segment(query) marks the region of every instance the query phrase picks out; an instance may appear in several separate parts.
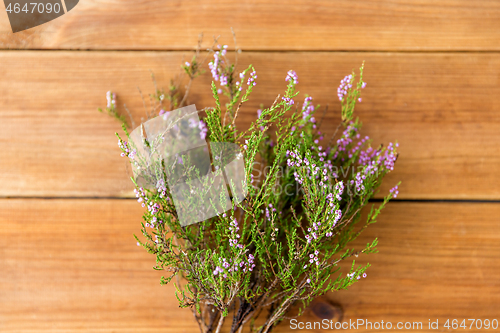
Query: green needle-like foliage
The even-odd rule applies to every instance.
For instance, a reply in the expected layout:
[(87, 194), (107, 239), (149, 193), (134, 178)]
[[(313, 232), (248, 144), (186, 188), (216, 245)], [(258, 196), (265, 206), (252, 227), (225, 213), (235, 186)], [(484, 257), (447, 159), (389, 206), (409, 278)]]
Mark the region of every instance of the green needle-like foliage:
[[(230, 332), (237, 332), (243, 325), (252, 332), (268, 332), (283, 319), (293, 305), (299, 306), (300, 312), (316, 297), (331, 291), (347, 288), (365, 277), (369, 265), (357, 265), (351, 257), (376, 252), (377, 239), (356, 250), (348, 246), (369, 225), (375, 223), (380, 212), (391, 198), (398, 194), (396, 185), (377, 207), (372, 206), (366, 221), (360, 213), (377, 192), (383, 177), (392, 170), (397, 156), (397, 144), (372, 148), (370, 139), (360, 136), (361, 122), (352, 115), (364, 85), (361, 66), (359, 78), (355, 83), (355, 73), (345, 77), (337, 91), (341, 101), (340, 120), (336, 131), (326, 138), (317, 119), (319, 106), (314, 106), (311, 97), (306, 97), (303, 104), (298, 104), (297, 75), (292, 70), (287, 73), (287, 84), (283, 97), (277, 97), (273, 104), (259, 110), (249, 128), (238, 129), (235, 122), (243, 104), (250, 99), (257, 77), (252, 65), (239, 74), (226, 56), (226, 46), (213, 51), (214, 59), (209, 66), (214, 80), (210, 88), (215, 102), (203, 110), (207, 113), (203, 121), (208, 131), (206, 138), (208, 142), (231, 142), (239, 144), (243, 153), (248, 193), (245, 200), (233, 204), (229, 211), (199, 223), (181, 227), (168, 186), (164, 184), (152, 190), (136, 186), (137, 198), (148, 208), (143, 217), (142, 237), (136, 237), (138, 244), (156, 256), (156, 269), (170, 272), (160, 279), (161, 284), (174, 283), (179, 306), (193, 309), (201, 332), (219, 332), (226, 317), (232, 313)], [(151, 113), (184, 106), (187, 100), (186, 95), (181, 98), (180, 87), (172, 85), (167, 99), (161, 89), (151, 96), (153, 103)], [(186, 63), (181, 67), (191, 81), (198, 75), (203, 63), (197, 52), (191, 63)], [(134, 147), (119, 138), (122, 155), (127, 156), (134, 162)], [(114, 97), (106, 112), (124, 121), (116, 112)], [(352, 264), (348, 272), (341, 269), (340, 262), (351, 258)]]

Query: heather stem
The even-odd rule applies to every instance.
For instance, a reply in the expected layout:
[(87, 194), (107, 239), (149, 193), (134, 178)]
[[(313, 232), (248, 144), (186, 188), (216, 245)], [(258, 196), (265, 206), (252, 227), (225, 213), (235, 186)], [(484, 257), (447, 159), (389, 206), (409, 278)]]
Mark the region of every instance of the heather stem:
[(216, 329), (215, 333), (220, 333), (220, 331), (221, 329), (225, 318), (221, 312), (221, 315)]

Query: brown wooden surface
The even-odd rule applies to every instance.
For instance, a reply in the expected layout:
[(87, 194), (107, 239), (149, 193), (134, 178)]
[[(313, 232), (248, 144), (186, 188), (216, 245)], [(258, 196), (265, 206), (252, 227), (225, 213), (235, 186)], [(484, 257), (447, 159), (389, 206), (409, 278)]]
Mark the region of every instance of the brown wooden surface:
[[(197, 328), (188, 309), (179, 309), (173, 286), (159, 286), (160, 272), (153, 271), (154, 258), (136, 245), (132, 235), (138, 232), (142, 208), (135, 200), (5, 199), (0, 201), (0, 255), (0, 332), (195, 332)], [(378, 254), (360, 257), (360, 263), (370, 262), (373, 266), (367, 270), (368, 276), (348, 290), (330, 294), (328, 298), (343, 305), (346, 320), (364, 319), (374, 321), (420, 321), (427, 325), (429, 319), (443, 322), (449, 318), (499, 319), (498, 306), (500, 302), (498, 272), (500, 268), (500, 225), (498, 221), (500, 205), (475, 203), (401, 203), (395, 202), (386, 209), (377, 224), (367, 230), (357, 243), (363, 244), (378, 236), (380, 243)], [(300, 321), (320, 321), (308, 312)], [(290, 325), (286, 322), (275, 332), (288, 332)]]
[[(296, 70), (300, 79), (299, 90), (315, 97), (317, 103), (329, 106), (324, 125), (324, 132), (332, 133), (337, 124), (340, 104), (335, 98), (337, 84), (343, 76), (366, 60), (365, 79), (368, 83), (356, 112), (365, 125), (363, 132), (373, 138), (375, 145), (399, 140), (401, 154), (396, 170), (388, 176), (379, 196), (383, 196), (398, 180), (402, 181), (400, 199), (500, 199), (499, 155), (500, 127), (498, 73), (500, 69), (500, 57), (490, 54), (325, 53), (242, 53), (239, 64), (254, 64), (259, 74), (258, 84), (248, 106), (242, 110), (240, 125), (244, 128), (255, 118), (259, 103), (271, 103), (279, 93), (284, 92), (286, 71), (291, 68)], [(114, 132), (121, 132), (117, 121), (96, 111), (98, 106), (106, 106), (105, 92), (109, 89), (117, 92), (119, 105), (127, 104), (138, 122), (144, 115), (141, 98), (135, 87), (140, 86), (145, 94), (153, 91), (149, 70), (153, 70), (160, 85), (176, 73), (183, 53), (139, 52), (29, 52), (14, 51), (1, 53), (0, 108), (0, 122), (3, 126), (0, 135), (3, 151), (0, 167), (1, 196), (85, 196), (96, 197), (133, 196), (132, 185), (126, 172), (126, 161), (120, 157)], [(194, 84), (192, 101), (200, 109), (213, 104), (209, 88), (210, 78), (207, 73)]]
[[(169, 79), (177, 73), (183, 56), (189, 61), (199, 33), (204, 32), (207, 46), (213, 35), (222, 35), (222, 43), (233, 46), (229, 27), (234, 27), (242, 52), (240, 65), (254, 64), (259, 76), (255, 92), (238, 120), (244, 128), (255, 116), (259, 103), (270, 103), (285, 87), (284, 75), (290, 68), (298, 71), (300, 92), (311, 94), (320, 105), (330, 104), (323, 130), (330, 134), (337, 125), (339, 104), (335, 97), (338, 82), (365, 59), (365, 79), (368, 83), (356, 112), (365, 125), (362, 132), (373, 138), (375, 144), (399, 140), (401, 154), (394, 171), (385, 180), (380, 197), (397, 181), (402, 180), (399, 199), (412, 199), (416, 202), (391, 202), (377, 222), (358, 241), (358, 245), (379, 237), (380, 253), (358, 259), (372, 263), (368, 277), (348, 290), (327, 295), (326, 299), (343, 305), (346, 320), (406, 322), (421, 321), (425, 332), (429, 321), (439, 319), (441, 329), (446, 319), (498, 319), (500, 306), (500, 144), (500, 53), (500, 1), (429, 0), (289, 1), (231, 1), (81, 0), (77, 7), (63, 17), (27, 31), (12, 34), (2, 3), (0, 13), (0, 333), (70, 332), (197, 332), (190, 310), (178, 308), (173, 286), (159, 286), (160, 273), (153, 270), (154, 258), (136, 245), (132, 235), (139, 232), (142, 209), (134, 200), (120, 199), (133, 196), (125, 159), (120, 158), (114, 131), (121, 131), (116, 121), (96, 111), (97, 106), (104, 106), (106, 90), (117, 92), (119, 105), (128, 104), (137, 123), (144, 114), (136, 85), (147, 95), (153, 88), (148, 70), (153, 70), (160, 86), (166, 87)], [(195, 82), (191, 101), (200, 108), (211, 105), (208, 73)], [(319, 321), (309, 311), (299, 321)], [(293, 332), (286, 321), (276, 332)]]
[(0, 48), (70, 49), (107, 49), (166, 50), (193, 49), (196, 44), (198, 34), (203, 31), (209, 39), (214, 35), (231, 36), (229, 27), (233, 27), (238, 37), (238, 45), (248, 50), (366, 50), (389, 51), (402, 50), (411, 51), (434, 50), (457, 51), (500, 50), (500, 2), (490, 0), (440, 0), (394, 0), (390, 1), (368, 0), (312, 0), (279, 1), (275, 0), (240, 1), (226, 0), (194, 1), (122, 0), (82, 0), (75, 8), (63, 17), (42, 26), (12, 35), (2, 3), (0, 7), (3, 17), (0, 21)]

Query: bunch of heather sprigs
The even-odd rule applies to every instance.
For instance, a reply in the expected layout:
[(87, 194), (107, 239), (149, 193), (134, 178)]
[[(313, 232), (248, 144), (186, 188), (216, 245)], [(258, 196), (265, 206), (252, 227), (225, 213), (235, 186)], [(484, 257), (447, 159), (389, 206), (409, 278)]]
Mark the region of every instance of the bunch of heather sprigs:
[[(357, 266), (351, 256), (376, 252), (377, 239), (360, 249), (351, 249), (348, 245), (369, 225), (375, 223), (380, 212), (389, 200), (399, 194), (396, 185), (377, 207), (371, 207), (366, 219), (361, 220), (361, 211), (375, 194), (384, 176), (393, 169), (397, 156), (397, 144), (372, 148), (370, 138), (361, 136), (359, 120), (353, 118), (354, 108), (365, 85), (362, 65), (358, 77), (354, 72), (343, 78), (337, 92), (341, 105), (341, 120), (334, 134), (327, 140), (321, 130), (318, 109), (309, 95), (300, 103), (297, 88), (300, 79), (293, 70), (282, 74), (287, 84), (284, 94), (267, 107), (256, 110), (256, 118), (247, 129), (238, 129), (235, 122), (242, 104), (249, 100), (257, 80), (256, 70), (251, 65), (239, 73), (236, 67), (238, 49), (235, 53), (236, 61), (230, 62), (227, 46), (218, 46), (216, 41), (207, 53), (197, 50), (191, 62), (185, 62), (181, 67), (189, 82), (181, 94), (180, 80), (172, 80), (168, 91), (158, 89), (150, 95), (152, 103), (149, 118), (163, 115), (186, 104), (193, 79), (202, 74), (205, 60), (212, 58), (208, 66), (213, 78), (211, 89), (214, 99), (213, 105), (204, 107), (205, 114), (199, 125), (202, 138), (208, 142), (227, 142), (239, 144), (243, 153), (247, 188), (246, 198), (240, 202), (232, 199), (232, 209), (199, 223), (181, 227), (168, 184), (163, 181), (168, 174), (164, 163), (157, 164), (164, 175), (148, 188), (137, 184), (135, 191), (139, 201), (146, 209), (142, 224), (142, 238), (136, 237), (138, 244), (157, 257), (155, 269), (171, 272), (161, 279), (161, 284), (174, 283), (180, 307), (191, 307), (201, 332), (221, 332), (223, 327), (230, 332), (269, 332), (284, 319), (292, 306), (299, 309), (299, 316), (313, 298), (328, 292), (346, 288), (367, 276), (368, 265)], [(138, 160), (136, 148), (127, 140), (118, 139), (122, 154), (137, 166), (146, 162)], [(114, 93), (108, 92), (107, 112), (124, 122), (124, 117), (118, 115)], [(341, 269), (340, 262), (349, 259), (353, 261), (348, 271)]]

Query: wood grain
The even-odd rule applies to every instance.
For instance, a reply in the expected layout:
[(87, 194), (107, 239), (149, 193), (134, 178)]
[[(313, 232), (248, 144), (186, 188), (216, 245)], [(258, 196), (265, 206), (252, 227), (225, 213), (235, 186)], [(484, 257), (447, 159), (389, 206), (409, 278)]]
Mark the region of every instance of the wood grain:
[[(197, 332), (189, 309), (179, 309), (172, 286), (159, 287), (160, 273), (153, 270), (154, 258), (136, 245), (131, 234), (139, 232), (139, 224), (142, 208), (134, 200), (78, 199), (2, 199), (0, 203), (0, 317), (0, 332)], [(438, 319), (442, 326), (447, 318), (498, 319), (500, 281), (496, 278), (500, 272), (500, 225), (498, 220), (500, 204), (397, 203), (390, 204), (383, 212), (378, 223), (368, 229), (356, 243), (363, 244), (378, 236), (380, 253), (359, 258), (359, 264), (368, 261), (373, 265), (367, 272), (369, 276), (345, 291), (329, 294), (328, 298), (341, 304), (345, 312), (345, 320), (365, 319), (374, 322), (422, 321), (425, 326), (431, 320)], [(300, 321), (319, 321), (308, 312)], [(284, 323), (276, 332), (290, 332), (289, 323)], [(320, 332), (320, 330), (304, 330), (304, 332)]]
[[(365, 125), (362, 132), (374, 139), (374, 145), (399, 140), (401, 154), (394, 172), (387, 177), (380, 196), (401, 179), (400, 199), (479, 199), (496, 200), (500, 198), (499, 148), (500, 132), (500, 88), (499, 84), (500, 58), (497, 54), (471, 53), (464, 54), (354, 53), (321, 52), (265, 53), (249, 53), (240, 55), (239, 63), (242, 67), (252, 63), (259, 73), (258, 84), (247, 106), (242, 109), (239, 125), (245, 128), (255, 117), (259, 104), (270, 105), (277, 95), (285, 90), (285, 72), (293, 67), (300, 77), (298, 89), (313, 96), (316, 103), (329, 106), (323, 126), (325, 133), (331, 134), (339, 121), (339, 103), (334, 94), (339, 81), (366, 60), (365, 79), (368, 83), (356, 112)], [(160, 86), (166, 87), (169, 79), (177, 72), (183, 56), (190, 58), (190, 52), (56, 52), (11, 51), (0, 53), (0, 145), (2, 152), (0, 163), (1, 196), (34, 196), (115, 197), (132, 196), (132, 187), (126, 169), (127, 162), (120, 157), (114, 132), (121, 132), (117, 121), (95, 111), (98, 106), (105, 106), (105, 91), (112, 90), (118, 94), (118, 105), (127, 104), (138, 123), (144, 116), (142, 102), (136, 87), (140, 86), (145, 95), (153, 91), (149, 70), (154, 72)], [(211, 80), (207, 72), (193, 85), (191, 101), (200, 109), (213, 104), (209, 86)]]
[[(392, 202), (370, 228), (353, 245), (357, 248), (378, 237), (380, 253), (357, 258), (359, 264), (371, 263), (367, 277), (347, 290), (326, 295), (323, 300), (342, 305), (345, 321), (362, 319), (374, 322), (422, 322), (422, 331), (428, 331), (428, 322), (439, 320), (441, 331), (447, 319), (497, 319), (500, 306), (500, 186), (500, 74), (500, 2), (488, 0), (380, 0), (294, 0), (285, 2), (273, 0), (175, 0), (82, 0), (69, 14), (43, 25), (13, 35), (2, 3), (0, 7), (0, 221), (0, 333), (147, 332), (198, 332), (190, 310), (178, 308), (173, 285), (159, 286), (161, 272), (153, 271), (154, 257), (137, 246), (132, 234), (139, 232), (143, 207), (126, 197), (133, 197), (128, 164), (119, 154), (114, 132), (122, 132), (117, 122), (95, 110), (105, 104), (105, 91), (116, 91), (121, 113), (126, 102), (136, 123), (145, 117), (137, 86), (147, 95), (154, 90), (149, 71), (154, 71), (159, 85), (165, 87), (184, 61), (190, 59), (199, 33), (205, 33), (204, 45), (210, 45), (213, 35), (221, 35), (221, 43), (233, 47), (230, 26), (236, 31), (238, 44), (244, 51), (239, 59), (240, 70), (252, 62), (259, 76), (253, 97), (240, 113), (238, 125), (245, 128), (255, 118), (260, 102), (267, 106), (285, 89), (284, 73), (293, 68), (299, 75), (300, 102), (306, 93), (313, 96), (316, 104), (329, 105), (322, 131), (330, 135), (339, 122), (339, 104), (334, 93), (340, 80), (365, 60), (365, 81), (369, 82), (355, 111), (364, 124), (362, 133), (372, 137), (375, 145), (399, 141), (401, 154), (394, 172), (387, 176), (378, 198), (401, 179), (400, 199), (434, 200), (453, 199), (497, 201), (488, 203)], [(200, 108), (213, 105), (208, 72), (193, 84), (191, 101)], [(298, 322), (320, 322), (309, 310)], [(294, 332), (286, 320), (275, 332)], [(362, 327), (348, 331), (379, 332)], [(322, 332), (326, 330), (305, 330), (301, 332)]]
[[(461, 0), (443, 0), (438, 2), (430, 0), (383, 0), (361, 0), (354, 2), (347, 0), (297, 0), (284, 2), (275, 0), (250, 0), (238, 1), (226, 0), (194, 1), (146, 0), (94, 0), (80, 2), (71, 12), (56, 20), (20, 33), (12, 34), (6, 14), (2, 14), (0, 22), (0, 49), (51, 49), (178, 50), (193, 49), (197, 42), (197, 35), (203, 31), (209, 40), (214, 35), (221, 35), (226, 44), (232, 43), (230, 27), (234, 28), (240, 46), (247, 50), (286, 50), (411, 51), (500, 51), (500, 5), (497, 1), (477, 0), (473, 2)], [(2, 3), (0, 10), (5, 13)]]

